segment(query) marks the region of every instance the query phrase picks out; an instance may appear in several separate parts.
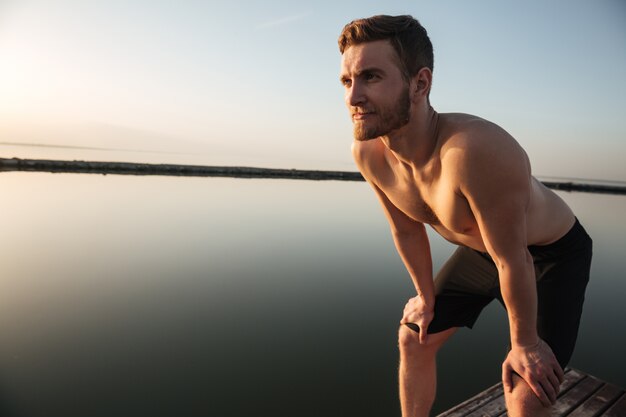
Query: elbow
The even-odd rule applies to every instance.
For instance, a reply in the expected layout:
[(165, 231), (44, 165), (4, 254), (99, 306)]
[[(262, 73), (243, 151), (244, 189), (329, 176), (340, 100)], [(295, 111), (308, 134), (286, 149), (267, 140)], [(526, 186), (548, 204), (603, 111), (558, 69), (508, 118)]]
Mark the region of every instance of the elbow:
[(523, 247), (506, 254), (500, 254), (492, 255), (492, 258), (500, 274), (509, 274), (513, 271), (533, 269), (533, 260), (532, 256), (526, 247)]
[(393, 239), (397, 241), (412, 240), (420, 236), (420, 231), (418, 230), (402, 230), (392, 227), (391, 228), (391, 232)]

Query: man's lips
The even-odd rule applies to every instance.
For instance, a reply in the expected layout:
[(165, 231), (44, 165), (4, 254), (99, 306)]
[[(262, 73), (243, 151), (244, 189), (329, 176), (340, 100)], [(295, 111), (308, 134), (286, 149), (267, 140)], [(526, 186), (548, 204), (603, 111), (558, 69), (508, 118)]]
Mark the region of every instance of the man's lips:
[(372, 112), (353, 112), (352, 115), (352, 119), (355, 120), (363, 120), (368, 118), (374, 115), (376, 113)]

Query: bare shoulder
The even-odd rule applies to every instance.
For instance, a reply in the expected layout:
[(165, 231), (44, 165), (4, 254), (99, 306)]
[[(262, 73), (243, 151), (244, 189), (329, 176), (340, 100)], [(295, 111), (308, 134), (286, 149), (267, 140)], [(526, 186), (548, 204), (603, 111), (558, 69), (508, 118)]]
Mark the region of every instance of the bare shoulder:
[(478, 166), (488, 170), (492, 169), (496, 172), (507, 168), (512, 169), (516, 168), (529, 173), (530, 168), (526, 154), (517, 141), (503, 128), (492, 122), (472, 115), (456, 113), (442, 114), (441, 134), (442, 138), (441, 157), (443, 164), (454, 167), (456, 171), (463, 175), (467, 174), (466, 169), (472, 169)]
[(385, 147), (379, 139), (375, 139), (367, 141), (354, 141), (352, 145), (352, 154), (358, 168), (367, 180), (374, 180), (380, 173), (381, 169), (383, 169), (385, 161)]

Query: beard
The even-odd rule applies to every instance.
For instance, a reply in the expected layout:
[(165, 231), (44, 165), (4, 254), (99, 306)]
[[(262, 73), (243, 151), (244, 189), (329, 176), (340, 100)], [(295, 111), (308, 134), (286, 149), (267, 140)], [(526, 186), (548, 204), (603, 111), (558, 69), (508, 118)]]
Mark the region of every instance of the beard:
[(411, 104), (408, 85), (406, 86), (401, 93), (398, 99), (393, 105), (377, 108), (367, 109), (374, 112), (377, 120), (373, 121), (372, 125), (368, 126), (363, 121), (354, 123), (354, 128), (353, 132), (355, 140), (360, 141), (367, 141), (387, 134), (404, 126), (409, 122), (410, 108)]

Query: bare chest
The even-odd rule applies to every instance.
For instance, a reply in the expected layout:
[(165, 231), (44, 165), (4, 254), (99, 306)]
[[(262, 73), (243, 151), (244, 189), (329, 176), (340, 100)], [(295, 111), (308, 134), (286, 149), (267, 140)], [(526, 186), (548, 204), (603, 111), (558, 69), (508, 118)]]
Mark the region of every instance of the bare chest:
[(456, 185), (443, 175), (433, 178), (426, 183), (413, 178), (394, 177), (393, 181), (381, 185), (381, 189), (395, 206), (413, 220), (430, 225), (446, 239), (455, 243), (467, 244), (479, 237), (477, 225), (467, 200), (457, 191)]

